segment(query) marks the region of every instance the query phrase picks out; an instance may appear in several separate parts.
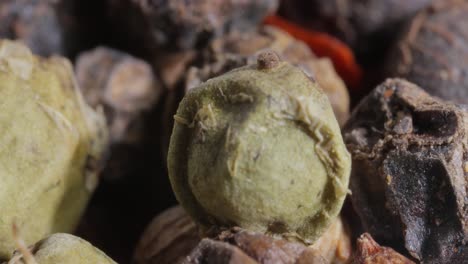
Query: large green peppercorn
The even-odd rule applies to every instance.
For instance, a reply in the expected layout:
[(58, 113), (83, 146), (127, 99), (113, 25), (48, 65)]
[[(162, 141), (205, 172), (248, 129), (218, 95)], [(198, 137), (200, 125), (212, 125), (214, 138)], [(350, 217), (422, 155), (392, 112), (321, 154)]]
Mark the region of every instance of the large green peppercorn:
[(315, 82), (311, 80), (299, 69), (279, 60), (274, 53), (266, 52), (259, 55), (257, 64), (240, 68), (208, 81), (188, 92), (178, 107), (168, 157), (168, 169), (173, 189), (179, 201), (193, 218), (204, 228), (238, 226), (255, 231), (279, 234), (311, 243), (323, 232), (338, 215), (347, 192), (350, 169), (350, 157), (343, 142), (339, 127), (327, 97)]
[(55, 57), (45, 59), (34, 56), (28, 48), (21, 44), (5, 40), (0, 42), (0, 259), (7, 259), (14, 250), (14, 244), (12, 234), (12, 226), (15, 222), (23, 232), (23, 237), (28, 245), (54, 232), (71, 232), (76, 225), (97, 183), (97, 174), (105, 143), (106, 133), (104, 117), (85, 104), (74, 79), (71, 65), (65, 58)]

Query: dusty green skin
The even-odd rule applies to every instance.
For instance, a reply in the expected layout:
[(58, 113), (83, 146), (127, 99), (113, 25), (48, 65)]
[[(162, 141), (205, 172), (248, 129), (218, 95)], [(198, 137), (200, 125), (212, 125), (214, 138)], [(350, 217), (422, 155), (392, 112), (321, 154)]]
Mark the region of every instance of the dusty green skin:
[(302, 71), (282, 61), (276, 67), (264, 69), (257, 65), (248, 66), (234, 70), (204, 83), (187, 94), (180, 104), (177, 112), (168, 157), (169, 175), (173, 189), (179, 202), (202, 227), (221, 226), (237, 226), (256, 231), (278, 234), (311, 243), (317, 239), (338, 215), (347, 192), (350, 170), (350, 157), (343, 142), (339, 127), (327, 97), (315, 83), (307, 78)]
[(43, 59), (32, 55), (29, 49), (21, 44), (5, 40), (0, 42), (0, 259), (8, 259), (15, 248), (12, 236), (12, 225), (14, 221), (22, 231), (24, 240), (29, 244), (33, 243), (51, 233), (72, 231), (97, 183), (97, 168), (106, 139), (105, 121), (103, 115), (95, 112), (85, 104), (75, 83), (70, 63), (64, 58), (54, 57)]
[[(59, 233), (58, 234), (54, 234), (38, 242), (30, 248), (33, 257), (37, 264), (83, 264), (87, 263), (91, 264), (115, 264), (115, 262), (101, 251), (88, 242), (78, 237), (69, 234)], [(27, 261), (19, 251), (16, 251), (12, 259), (7, 264), (32, 264)]]

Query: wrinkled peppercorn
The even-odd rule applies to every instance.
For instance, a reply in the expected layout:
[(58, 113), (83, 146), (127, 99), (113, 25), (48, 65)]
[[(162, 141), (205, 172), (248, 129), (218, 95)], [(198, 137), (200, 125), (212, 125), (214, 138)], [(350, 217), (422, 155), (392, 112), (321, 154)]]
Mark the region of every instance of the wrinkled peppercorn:
[[(153, 218), (156, 213), (174, 203), (169, 183), (163, 172), (162, 158), (159, 158), (158, 132), (159, 126), (155, 124), (159, 116), (156, 104), (162, 93), (162, 89), (158, 80), (147, 63), (124, 52), (104, 47), (100, 47), (79, 54), (76, 65), (77, 78), (86, 100), (92, 105), (99, 105), (103, 107), (110, 133), (111, 143), (107, 151), (107, 162), (100, 176), (102, 184), (95, 194), (82, 220), (78, 231), (79, 235), (112, 255), (114, 259), (120, 263), (129, 263), (133, 248), (145, 225)], [(123, 211), (133, 217), (125, 218), (120, 217)], [(120, 230), (116, 235), (115, 230)]]
[(188, 255), (182, 263), (185, 264), (215, 264), (219, 263), (240, 264), (259, 264), (259, 263), (236, 247), (227, 243), (225, 243), (206, 238), (202, 240), (189, 256)]
[[(134, 263), (141, 264), (173, 264), (182, 263), (185, 257), (198, 245), (198, 248), (206, 246), (206, 242), (199, 244), (201, 238), (195, 224), (180, 206), (176, 206), (165, 211), (157, 216), (146, 229), (135, 251), (134, 258)], [(223, 231), (222, 235), (216, 234), (212, 235), (217, 239), (230, 243), (238, 247), (250, 256), (258, 260), (262, 263), (272, 261), (276, 258), (283, 260), (294, 260), (300, 256), (296, 255), (304, 250), (304, 246), (296, 243), (291, 243), (286, 240), (275, 240), (270, 237), (241, 231), (238, 227), (228, 231)], [(349, 263), (352, 253), (351, 243), (346, 224), (342, 218), (338, 218), (311, 247), (314, 251), (311, 252), (317, 256), (318, 251), (326, 262), (336, 264)], [(296, 248), (298, 251), (291, 252), (290, 248)]]
[(122, 52), (108, 48), (102, 47), (93, 50), (81, 53), (77, 60), (76, 67), (77, 79), (86, 100), (92, 107), (103, 106), (110, 132), (110, 158), (102, 175), (107, 179), (121, 180), (124, 176), (132, 173), (132, 168), (137, 160), (143, 160), (141, 149), (146, 145), (143, 139), (145, 130), (144, 117), (157, 102), (161, 93), (162, 89), (149, 64)]
[(357, 249), (353, 263), (356, 264), (414, 264), (414, 262), (408, 259), (391, 248), (379, 246), (367, 232), (358, 238), (357, 243)]
[(352, 247), (351, 242), (350, 231), (348, 226), (343, 217), (341, 217), (336, 220), (318, 240), (312, 245), (310, 247), (316, 250), (328, 263), (339, 264), (349, 263), (352, 253)]
[(53, 54), (64, 54), (64, 43), (62, 29), (55, 11), (55, 7), (52, 1), (44, 0), (2, 0), (0, 3), (0, 37), (20, 40), (24, 43), (36, 54), (44, 56), (49, 56)]
[(357, 106), (344, 130), (345, 141), (353, 157), (353, 165), (351, 181), (352, 198), (353, 204), (366, 230), (383, 243), (398, 247), (404, 246), (412, 256), (426, 263), (460, 263), (468, 258), (466, 244), (468, 223), (467, 200), (467, 185), (466, 175), (468, 170), (467, 129), (468, 114), (461, 107), (432, 97), (415, 85), (401, 79), (389, 79), (378, 87)]
[(12, 224), (16, 223), (23, 232), (25, 243), (31, 244), (53, 232), (73, 232), (91, 196), (99, 182), (99, 174), (104, 162), (103, 154), (108, 142), (106, 122), (102, 111), (96, 111), (85, 103), (74, 76), (71, 62), (59, 56), (48, 58), (37, 57), (22, 43), (1, 39), (0, 47), (0, 136), (0, 259), (8, 258), (14, 247), (11, 229)]
[(266, 15), (275, 11), (278, 4), (278, 0), (253, 0), (235, 1), (231, 0), (225, 1), (191, 0), (168, 0), (158, 1), (140, 0), (135, 2), (140, 8), (146, 19), (151, 25), (151, 34), (156, 45), (172, 50), (183, 50), (203, 46), (212, 38), (234, 29), (245, 31), (256, 27)]
[[(313, 243), (328, 227), (338, 215), (348, 190), (350, 158), (341, 137), (341, 132), (328, 99), (317, 83), (306, 76), (304, 72), (288, 63), (276, 61), (264, 62), (268, 60), (280, 60), (273, 52), (262, 52), (258, 57), (258, 63), (239, 68), (212, 79), (191, 90), (183, 99), (174, 118), (175, 122), (168, 153), (168, 173), (176, 198), (202, 228), (239, 226), (249, 230), (272, 233), (281, 236), (294, 238), (308, 244)], [(286, 192), (288, 199), (283, 199)]]
[(174, 264), (181, 263), (185, 257), (195, 248), (201, 239), (198, 233), (196, 225), (186, 213), (182, 207), (178, 206), (166, 210), (154, 218), (144, 232), (136, 248), (134, 255), (134, 263), (141, 264)]
[(438, 1), (415, 17), (395, 47), (389, 59), (388, 68), (386, 75), (390, 77), (403, 77), (415, 83), (433, 95), (459, 103), (468, 103), (468, 66), (466, 58), (468, 54), (468, 2), (458, 0)]
[[(323, 264), (328, 263), (317, 250), (306, 246), (300, 243), (292, 242), (282, 239), (278, 239), (265, 235), (253, 232), (246, 231), (238, 228), (234, 228), (223, 232), (213, 239), (203, 239), (186, 259), (185, 263), (242, 263), (248, 259), (249, 263), (266, 264), (280, 263), (285, 264), (299, 264), (306, 263)], [(237, 262), (236, 258), (242, 258), (242, 261)], [(226, 261), (231, 260), (232, 262)]]

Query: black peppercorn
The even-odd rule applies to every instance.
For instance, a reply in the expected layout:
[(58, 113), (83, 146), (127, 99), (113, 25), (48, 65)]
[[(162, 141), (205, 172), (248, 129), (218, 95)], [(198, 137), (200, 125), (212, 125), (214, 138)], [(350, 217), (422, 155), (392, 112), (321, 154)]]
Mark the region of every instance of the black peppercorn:
[(327, 32), (335, 36), (344, 41), (354, 49), (359, 60), (365, 66), (370, 63), (379, 64), (382, 62), (382, 57), (394, 37), (405, 20), (410, 18), (415, 15), (418, 11), (430, 4), (431, 0), (332, 0), (284, 0), (281, 2), (280, 13), (285, 17), (310, 28)]
[(351, 181), (352, 198), (353, 204), (366, 230), (372, 234), (379, 242), (397, 247), (402, 245), (414, 257), (426, 263), (460, 263), (468, 258), (466, 245), (468, 225), (467, 197), (468, 149), (467, 143), (468, 135), (468, 114), (459, 106), (433, 98), (415, 85), (401, 79), (389, 79), (364, 98), (354, 111), (344, 130), (345, 142), (353, 157), (353, 165)]
[(453, 0), (445, 1), (437, 1), (430, 7), (420, 13), (414, 18), (389, 57), (388, 67), (386, 75), (390, 77), (403, 77), (415, 83), (433, 95), (459, 103), (468, 103), (468, 66), (467, 62), (468, 52), (468, 1)]

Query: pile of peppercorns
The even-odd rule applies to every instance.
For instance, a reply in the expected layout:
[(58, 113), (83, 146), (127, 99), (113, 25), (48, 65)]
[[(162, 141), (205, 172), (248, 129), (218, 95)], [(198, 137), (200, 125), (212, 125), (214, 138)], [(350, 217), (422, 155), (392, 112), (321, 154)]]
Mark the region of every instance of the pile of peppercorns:
[(5, 0), (0, 2), (0, 155), (0, 264), (90, 263), (255, 263), (338, 263), (468, 263), (468, 106), (468, 0), (159, 0)]

